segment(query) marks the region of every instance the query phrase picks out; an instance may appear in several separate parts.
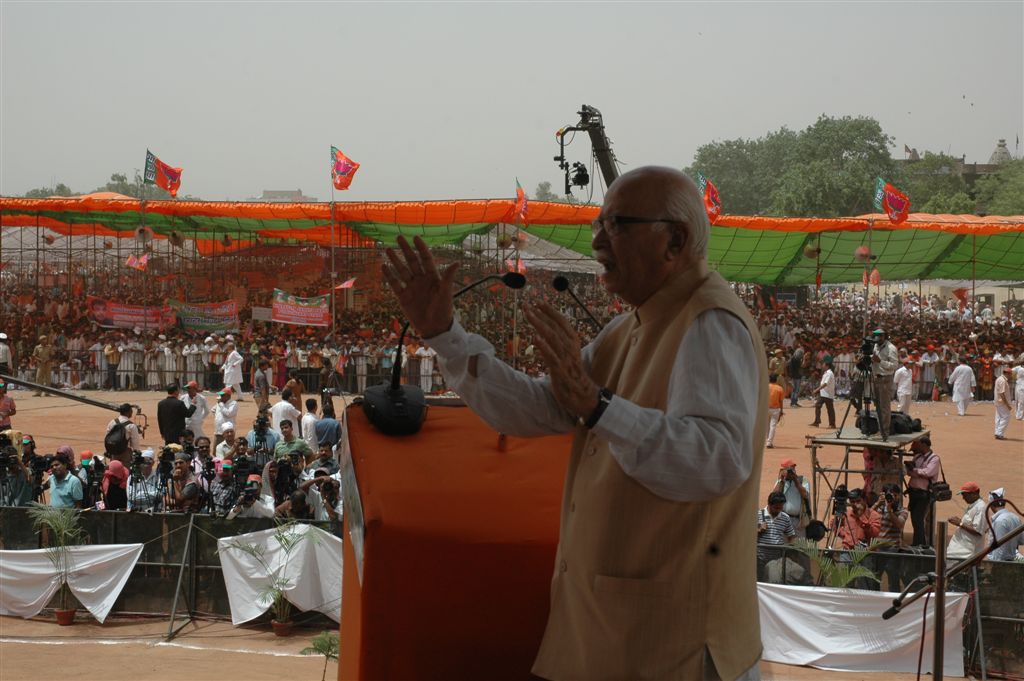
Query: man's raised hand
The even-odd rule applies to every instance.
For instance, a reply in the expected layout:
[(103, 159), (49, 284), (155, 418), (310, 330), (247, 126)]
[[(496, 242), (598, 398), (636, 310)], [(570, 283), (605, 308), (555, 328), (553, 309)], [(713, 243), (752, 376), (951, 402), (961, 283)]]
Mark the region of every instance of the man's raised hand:
[(383, 276), (396, 295), (403, 312), (421, 337), (428, 338), (444, 333), (451, 327), (453, 319), (453, 286), (459, 263), (451, 264), (439, 273), (432, 255), (420, 236), (414, 238), (415, 251), (402, 235), (397, 240), (401, 255), (391, 248), (384, 250), (391, 265), (383, 265)]

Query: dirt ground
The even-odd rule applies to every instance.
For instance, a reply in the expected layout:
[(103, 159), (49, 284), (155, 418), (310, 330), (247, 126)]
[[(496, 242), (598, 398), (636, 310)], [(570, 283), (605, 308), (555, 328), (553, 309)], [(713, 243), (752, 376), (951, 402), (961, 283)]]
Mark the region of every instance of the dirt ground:
[[(322, 658), (306, 658), (297, 654), (317, 632), (302, 630), (294, 637), (280, 640), (263, 627), (235, 627), (223, 622), (197, 622), (186, 627), (169, 645), (162, 642), (167, 630), (167, 621), (111, 618), (102, 626), (81, 613), (74, 627), (58, 627), (48, 616), (29, 620), (0, 617), (0, 681), (47, 681), (58, 677), (69, 680), (140, 681), (164, 679), (172, 667), (176, 676), (196, 681), (244, 679), (319, 679), (323, 670)], [(973, 404), (966, 417), (958, 417), (950, 402), (916, 403), (912, 411), (932, 432), (933, 447), (941, 457), (948, 481), (955, 490), (966, 480), (976, 481), (984, 492), (1004, 486), (1008, 498), (1024, 506), (1024, 422), (1012, 421), (1005, 441), (994, 440), (992, 403)], [(19, 410), (13, 421), (16, 429), (33, 434), (42, 453), (52, 453), (58, 445), (70, 444), (78, 454), (82, 449), (102, 450), (102, 437), (113, 412), (52, 396), (36, 397), (24, 390), (11, 391)], [(808, 473), (811, 455), (805, 446), (805, 435), (828, 433), (806, 425), (813, 420), (813, 410), (806, 401), (801, 408), (788, 409), (777, 434), (775, 449), (765, 450), (761, 479), (762, 499), (774, 484), (781, 459), (792, 458), (798, 462), (798, 472)], [(821, 679), (905, 681), (914, 677), (909, 674), (850, 674), (762, 663), (763, 679), (776, 681)], [(90, 391), (85, 396), (114, 404), (126, 401), (141, 405), (152, 422), (144, 442), (157, 444), (156, 403), (164, 396), (158, 393), (121, 393)], [(257, 413), (251, 398), (240, 403), (239, 428), (247, 430)], [(960, 514), (964, 504), (956, 497), (939, 505), (939, 517)], [(41, 664), (56, 646), (63, 647), (60, 665)], [(822, 449), (822, 460), (828, 464), (839, 464), (842, 452), (838, 447), (834, 453)], [(330, 663), (326, 678), (336, 678), (336, 664)], [(207, 435), (212, 432), (212, 418), (207, 419)], [(838, 403), (839, 419), (847, 405)]]

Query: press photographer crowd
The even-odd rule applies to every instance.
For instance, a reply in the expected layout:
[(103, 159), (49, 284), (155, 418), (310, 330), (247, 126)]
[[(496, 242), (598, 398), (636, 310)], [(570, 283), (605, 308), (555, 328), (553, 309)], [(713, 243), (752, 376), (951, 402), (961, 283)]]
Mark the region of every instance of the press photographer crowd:
[[(231, 388), (221, 390), (211, 410), (193, 382), (182, 395), (176, 383), (166, 387), (167, 395), (157, 406), (161, 446), (145, 447), (139, 426), (132, 419), (133, 405), (122, 404), (95, 452), (87, 449), (75, 453), (70, 445), (59, 446), (54, 454), (37, 453), (33, 436), (9, 428), (0, 433), (0, 506), (25, 506), (38, 501), (58, 507), (139, 512), (202, 513), (227, 517), (275, 517), (328, 521), (341, 519), (342, 508), (338, 456), (345, 444), (344, 425), (337, 419), (330, 393), (325, 393), (320, 401), (310, 398), (302, 405), (290, 390), (283, 391), (279, 403), (262, 408), (248, 430), (228, 419), (238, 412)], [(206, 419), (212, 414), (216, 435), (213, 439), (203, 433)]]

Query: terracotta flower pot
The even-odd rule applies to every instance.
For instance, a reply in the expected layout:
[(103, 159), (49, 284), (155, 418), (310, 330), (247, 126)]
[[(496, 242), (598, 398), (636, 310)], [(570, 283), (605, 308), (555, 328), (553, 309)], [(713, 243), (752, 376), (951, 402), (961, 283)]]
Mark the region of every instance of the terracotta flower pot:
[(294, 623), (290, 621), (281, 622), (275, 619), (272, 623), (273, 630), (276, 636), (283, 637), (291, 636)]
[(60, 626), (65, 626), (72, 625), (75, 617), (76, 609), (63, 610), (59, 609), (55, 610), (57, 622)]

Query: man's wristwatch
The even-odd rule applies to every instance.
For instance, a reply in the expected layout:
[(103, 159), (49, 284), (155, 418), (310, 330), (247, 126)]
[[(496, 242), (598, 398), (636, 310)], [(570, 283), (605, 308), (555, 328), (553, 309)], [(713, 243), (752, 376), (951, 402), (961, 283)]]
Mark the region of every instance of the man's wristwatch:
[(607, 387), (601, 387), (598, 393), (598, 404), (586, 419), (581, 416), (577, 418), (578, 425), (585, 427), (589, 429), (594, 427), (598, 422), (610, 403), (614, 394)]

